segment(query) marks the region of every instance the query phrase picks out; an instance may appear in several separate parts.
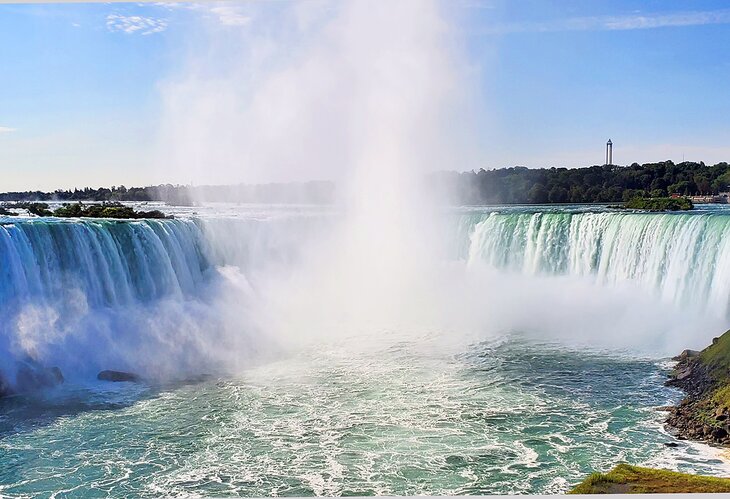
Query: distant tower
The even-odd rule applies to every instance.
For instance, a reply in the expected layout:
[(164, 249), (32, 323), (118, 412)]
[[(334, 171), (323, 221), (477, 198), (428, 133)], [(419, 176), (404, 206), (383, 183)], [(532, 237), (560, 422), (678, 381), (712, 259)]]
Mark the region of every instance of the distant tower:
[(606, 165), (611, 166), (612, 164), (612, 141), (609, 139), (606, 145)]

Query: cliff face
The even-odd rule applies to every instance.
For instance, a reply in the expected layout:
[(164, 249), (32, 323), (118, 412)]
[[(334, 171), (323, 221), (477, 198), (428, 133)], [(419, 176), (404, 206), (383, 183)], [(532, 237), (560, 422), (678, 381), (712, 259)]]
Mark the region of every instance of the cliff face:
[(720, 337), (713, 340), (713, 344), (700, 352), (686, 350), (674, 359), (678, 361), (667, 385), (678, 387), (688, 394), (676, 407), (671, 408), (666, 422), (668, 430), (680, 439), (694, 439), (722, 445), (730, 445), (730, 330)]

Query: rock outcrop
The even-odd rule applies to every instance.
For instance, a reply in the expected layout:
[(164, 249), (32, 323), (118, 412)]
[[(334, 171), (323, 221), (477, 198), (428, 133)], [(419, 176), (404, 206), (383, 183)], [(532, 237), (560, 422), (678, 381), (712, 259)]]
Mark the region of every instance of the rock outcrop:
[(670, 409), (666, 423), (668, 430), (678, 438), (698, 440), (721, 445), (730, 445), (730, 331), (720, 337), (713, 339), (713, 344), (700, 352), (686, 350), (673, 359), (678, 361), (672, 374), (666, 385), (682, 389), (687, 395), (678, 405)]
[(13, 392), (9, 382), (7, 380), (3, 375), (1, 371), (0, 374), (0, 398), (2, 398), (11, 395)]
[(58, 367), (47, 368), (33, 361), (20, 362), (16, 373), (15, 390), (20, 393), (33, 391), (41, 389), (54, 387), (64, 382), (64, 377), (61, 371)]
[(98, 380), (114, 382), (141, 382), (141, 377), (133, 373), (126, 372), (120, 371), (109, 370), (105, 370), (100, 372), (97, 376)]

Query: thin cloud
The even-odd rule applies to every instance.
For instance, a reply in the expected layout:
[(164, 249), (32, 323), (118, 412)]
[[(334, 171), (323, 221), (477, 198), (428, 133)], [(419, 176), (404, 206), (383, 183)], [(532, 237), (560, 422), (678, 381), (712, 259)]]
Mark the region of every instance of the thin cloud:
[(509, 23), (484, 30), (485, 34), (498, 34), (544, 32), (584, 31), (612, 31), (694, 26), (721, 24), (730, 24), (730, 9), (709, 11), (690, 11), (671, 13), (634, 14), (622, 16), (606, 16), (578, 17), (552, 21), (538, 22)]
[(171, 11), (177, 9), (183, 9), (197, 12), (207, 17), (215, 19), (223, 26), (244, 26), (249, 24), (251, 20), (251, 16), (247, 14), (243, 6), (235, 3), (225, 3), (217, 2), (205, 3), (195, 2), (191, 3), (169, 2), (155, 2), (150, 4), (154, 6), (164, 8)]
[(228, 26), (243, 26), (249, 23), (251, 19), (250, 17), (244, 14), (234, 6), (227, 5), (225, 6), (219, 6), (210, 8), (209, 11), (217, 17), (221, 24)]
[(3, 126), (0, 126), (0, 133), (11, 133), (17, 131), (17, 129), (15, 128)]
[(164, 31), (168, 25), (166, 20), (142, 16), (127, 16), (119, 14), (109, 14), (106, 19), (106, 23), (107, 29), (111, 32), (121, 32), (127, 34), (131, 34), (138, 33), (143, 35), (147, 35)]

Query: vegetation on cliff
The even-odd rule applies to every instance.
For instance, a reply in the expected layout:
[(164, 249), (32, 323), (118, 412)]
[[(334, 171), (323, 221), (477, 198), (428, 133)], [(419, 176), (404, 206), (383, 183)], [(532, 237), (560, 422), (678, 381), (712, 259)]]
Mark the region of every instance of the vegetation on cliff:
[(60, 217), (78, 217), (101, 218), (135, 219), (148, 218), (168, 218), (165, 214), (158, 210), (136, 212), (132, 207), (123, 205), (120, 203), (108, 203), (84, 205), (79, 203), (65, 205), (57, 209), (53, 212), (53, 216)]
[(683, 389), (688, 395), (677, 406), (671, 409), (667, 422), (668, 428), (680, 438), (696, 439), (724, 445), (730, 444), (730, 331), (713, 340), (713, 344), (698, 353), (687, 350), (674, 359), (678, 362), (667, 384)]
[(664, 470), (639, 467), (626, 464), (620, 464), (607, 473), (593, 473), (570, 492), (571, 494), (632, 493), (725, 493), (730, 492), (730, 479), (688, 474)]
[(15, 213), (9, 211), (8, 208), (17, 209), (23, 209), (34, 215), (44, 217), (50, 217), (52, 216), (64, 218), (78, 217), (97, 218), (134, 219), (152, 218), (159, 219), (170, 218), (159, 210), (143, 211), (135, 211), (132, 207), (124, 205), (120, 203), (112, 203), (90, 204), (85, 205), (81, 203), (66, 204), (52, 211), (47, 203), (37, 202), (19, 202), (10, 204), (0, 207), (0, 215), (6, 214), (11, 215)]
[(684, 197), (673, 198), (669, 197), (634, 197), (623, 205), (623, 208), (629, 209), (653, 211), (675, 211), (690, 210), (694, 208), (693, 204), (688, 198)]
[(53, 214), (49, 207), (46, 203), (38, 202), (19, 202), (15, 203), (6, 203), (2, 208), (6, 211), (8, 215), (14, 215), (17, 213), (9, 212), (7, 208), (26, 210), (33, 215), (45, 217), (48, 216), (53, 216)]

